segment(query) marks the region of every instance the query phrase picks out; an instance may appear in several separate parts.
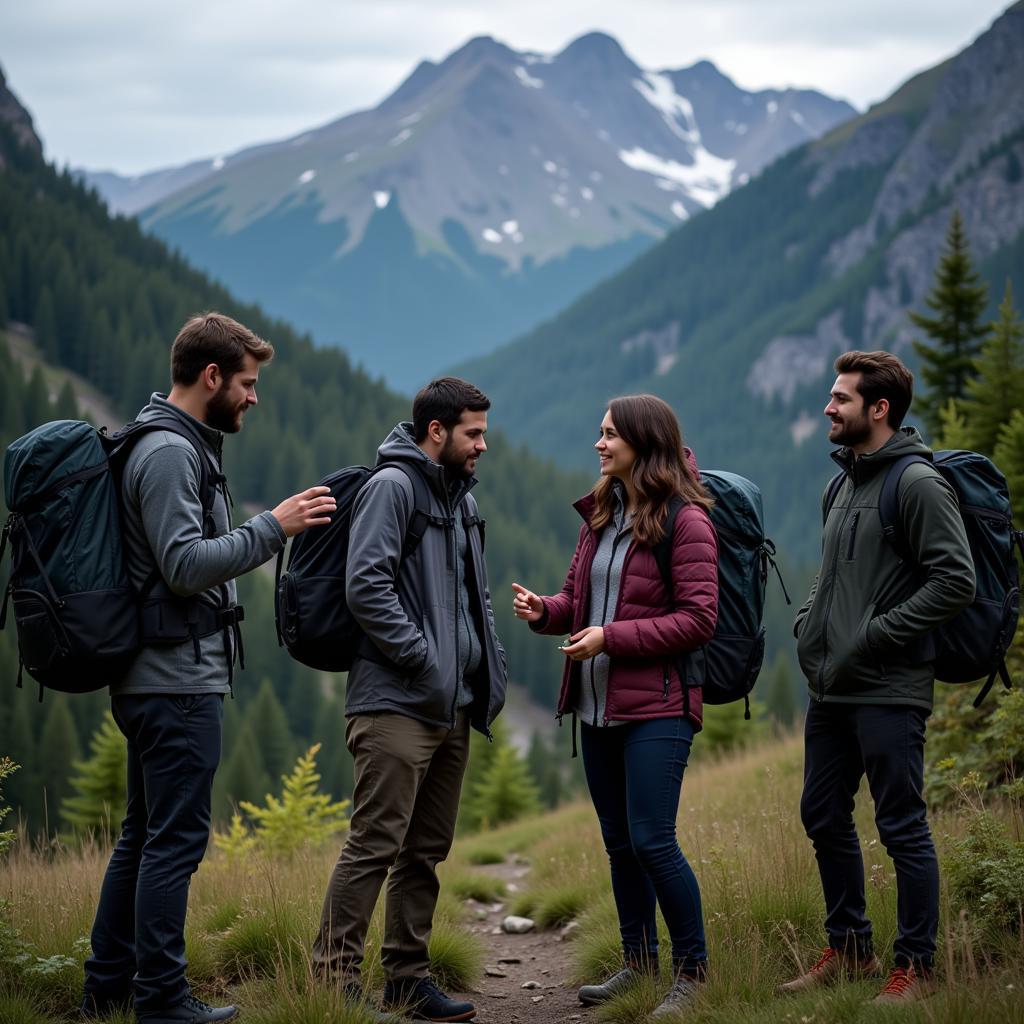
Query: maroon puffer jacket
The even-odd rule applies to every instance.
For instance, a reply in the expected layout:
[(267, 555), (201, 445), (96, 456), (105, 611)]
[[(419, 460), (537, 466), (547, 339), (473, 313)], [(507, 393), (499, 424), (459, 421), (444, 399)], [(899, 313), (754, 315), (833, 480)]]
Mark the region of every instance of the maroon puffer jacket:
[[(674, 594), (669, 596), (651, 548), (632, 542), (626, 553), (614, 620), (604, 627), (605, 649), (610, 658), (606, 712), (606, 720), (637, 720), (688, 715), (699, 729), (703, 719), (700, 687), (684, 688), (677, 668), (681, 655), (711, 640), (717, 620), (718, 581), (717, 572), (717, 538), (706, 511), (695, 505), (685, 505), (676, 516), (671, 559)], [(573, 634), (586, 626), (590, 595), (590, 572), (599, 537), (588, 526), (595, 500), (590, 494), (573, 504), (584, 520), (567, 577), (560, 594), (542, 598), (546, 613), (531, 627), (539, 633), (557, 635)], [(583, 662), (567, 660), (558, 703), (559, 716), (575, 708)]]

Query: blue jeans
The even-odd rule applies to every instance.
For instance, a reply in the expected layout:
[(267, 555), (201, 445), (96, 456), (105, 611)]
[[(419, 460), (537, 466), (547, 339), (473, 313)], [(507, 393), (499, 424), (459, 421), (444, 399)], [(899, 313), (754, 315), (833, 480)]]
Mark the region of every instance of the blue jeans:
[(658, 948), (655, 908), (659, 905), (671, 935), (673, 964), (687, 973), (703, 972), (707, 959), (700, 894), (697, 881), (676, 840), (676, 818), (682, 779), (694, 735), (693, 725), (687, 718), (677, 717), (634, 722), (611, 727), (581, 726), (581, 747), (588, 786), (597, 813), (611, 868), (611, 877), (626, 962), (656, 961)]
[(829, 945), (849, 955), (868, 956), (872, 951), (872, 926), (866, 915), (864, 864), (853, 818), (855, 798), (862, 777), (866, 774), (875, 809), (875, 820), (881, 841), (894, 864), (897, 887), (897, 935), (894, 945), (896, 965), (930, 969), (933, 963), (939, 914), (939, 871), (923, 797), (923, 759), (927, 710), (913, 706), (822, 703), (811, 701), (805, 723), (805, 776), (800, 808), (804, 828), (813, 843), (826, 903), (825, 926)]
[(212, 782), (220, 758), (223, 699), (219, 694), (196, 695), (125, 695), (112, 697), (112, 713), (127, 742), (127, 805), (121, 833), (104, 877), (91, 938), (92, 955), (85, 963), (85, 995), (99, 1003), (123, 1000), (134, 992), (136, 1011), (153, 1011), (175, 1006), (188, 997), (184, 934), (189, 882), (206, 851), (210, 827)]

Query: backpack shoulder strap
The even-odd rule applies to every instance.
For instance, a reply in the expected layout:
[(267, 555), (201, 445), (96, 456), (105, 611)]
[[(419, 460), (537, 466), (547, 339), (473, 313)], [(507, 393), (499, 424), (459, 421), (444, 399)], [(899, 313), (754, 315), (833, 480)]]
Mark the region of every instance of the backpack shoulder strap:
[(406, 531), (401, 557), (403, 560), (411, 555), (419, 546), (428, 526), (432, 523), (444, 525), (446, 520), (431, 513), (431, 498), (427, 482), (416, 469), (397, 460), (382, 463), (375, 467), (371, 473), (375, 473), (385, 468), (392, 467), (402, 471), (410, 481), (413, 491), (413, 513)]
[(664, 536), (653, 546), (652, 551), (664, 584), (669, 595), (670, 601), (674, 601), (674, 592), (671, 568), (671, 557), (674, 529), (677, 516), (684, 503), (682, 497), (676, 496), (670, 500), (664, 526)]
[(845, 480), (846, 476), (845, 472), (841, 471), (831, 478), (824, 493), (822, 501), (822, 522), (823, 526)]
[(904, 561), (911, 560), (911, 554), (907, 547), (907, 542), (901, 526), (898, 496), (899, 484), (906, 469), (914, 463), (932, 464), (920, 455), (911, 454), (899, 458), (888, 467), (883, 483), (879, 501), (879, 515), (883, 537)]

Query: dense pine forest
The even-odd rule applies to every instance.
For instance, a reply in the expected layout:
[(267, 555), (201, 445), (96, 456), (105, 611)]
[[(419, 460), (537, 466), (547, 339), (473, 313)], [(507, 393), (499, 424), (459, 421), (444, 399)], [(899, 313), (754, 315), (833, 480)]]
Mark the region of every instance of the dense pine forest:
[[(275, 345), (276, 357), (261, 379), (258, 408), (225, 446), (225, 466), (236, 503), (236, 521), (312, 483), (338, 466), (374, 460), (376, 447), (395, 423), (409, 415), (409, 400), (392, 393), (336, 350), (315, 350), (309, 338), (239, 302), (160, 243), (142, 234), (135, 221), (111, 216), (97, 196), (17, 142), (7, 125), (0, 124), (0, 325), (10, 324), (22, 346), (41, 358), (31, 370), (15, 357), (0, 332), (0, 446), (48, 419), (81, 415), (66, 371), (97, 389), (122, 422), (131, 419), (153, 391), (167, 391), (169, 346), (181, 322), (198, 310), (219, 309), (239, 319)], [(344, 742), (343, 679), (320, 676), (287, 658), (274, 636), (272, 576), (259, 570), (240, 580), (240, 598), (247, 610), (248, 667), (226, 708), (224, 756), (217, 784), (217, 815), (223, 819), (237, 800), (262, 798), (303, 749), (322, 742), (318, 763), (324, 789), (343, 797), (352, 783)], [(560, 668), (554, 655), (515, 625), (506, 596), (514, 578), (540, 589), (559, 587), (579, 527), (568, 505), (591, 483), (586, 475), (571, 475), (493, 435), (480, 469), (479, 503), (487, 521), (487, 556), (498, 625), (514, 668), (514, 677), (538, 702), (550, 707)], [(104, 692), (71, 699), (49, 693), (40, 705), (34, 682), (15, 688), (18, 664), (12, 626), (0, 634), (0, 750), (23, 766), (8, 782), (7, 793), (31, 830), (66, 828), (60, 805), (73, 793), (74, 763), (88, 755), (108, 702)], [(538, 736), (533, 759), (540, 786), (552, 792), (545, 742)]]

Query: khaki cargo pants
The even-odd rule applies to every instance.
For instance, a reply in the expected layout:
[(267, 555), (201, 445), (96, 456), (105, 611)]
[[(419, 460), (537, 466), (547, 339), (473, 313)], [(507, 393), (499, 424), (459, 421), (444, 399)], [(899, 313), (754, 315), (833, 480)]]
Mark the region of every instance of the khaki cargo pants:
[(430, 725), (391, 711), (351, 716), (346, 729), (346, 743), (354, 759), (353, 809), (349, 834), (331, 876), (312, 953), (313, 966), (316, 973), (346, 982), (358, 980), (366, 933), (380, 891), (387, 877), (384, 936), (381, 951), (382, 966), (388, 980), (424, 976), (429, 968), (428, 945), (439, 888), (435, 867), (447, 857), (452, 843), (462, 782), (469, 754), (468, 715), (460, 712), (454, 729)]

